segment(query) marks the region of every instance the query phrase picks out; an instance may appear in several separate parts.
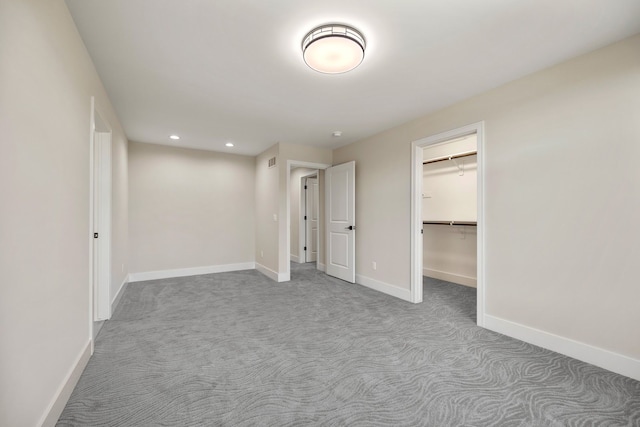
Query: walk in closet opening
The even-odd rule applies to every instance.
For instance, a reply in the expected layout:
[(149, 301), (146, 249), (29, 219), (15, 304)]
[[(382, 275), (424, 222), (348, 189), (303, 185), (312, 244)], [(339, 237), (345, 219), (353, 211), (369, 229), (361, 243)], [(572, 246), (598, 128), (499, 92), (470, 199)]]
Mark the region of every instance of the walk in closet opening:
[(475, 133), (423, 148), (422, 218), (423, 222), (423, 276), (476, 288), (477, 284), (477, 174), (478, 170), (477, 153), (477, 138)]
[[(411, 302), (422, 303), (424, 288), (435, 281), (441, 286), (446, 284), (438, 281), (448, 282), (453, 286), (459, 285), (476, 289), (476, 321), (479, 326), (485, 326), (484, 232), (484, 122), (479, 122), (423, 138), (412, 142), (411, 191)], [(465, 289), (467, 295), (471, 289)]]

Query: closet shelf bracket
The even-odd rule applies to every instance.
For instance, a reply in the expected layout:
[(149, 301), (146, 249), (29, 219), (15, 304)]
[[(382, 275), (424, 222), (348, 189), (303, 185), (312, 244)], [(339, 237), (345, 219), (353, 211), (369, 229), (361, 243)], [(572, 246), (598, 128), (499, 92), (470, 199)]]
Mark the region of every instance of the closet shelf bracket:
[(449, 160), (453, 162), (454, 164), (458, 169), (458, 174), (459, 176), (463, 176), (464, 174), (464, 160), (462, 160), (460, 164), (457, 162), (455, 158), (451, 157), (449, 157)]

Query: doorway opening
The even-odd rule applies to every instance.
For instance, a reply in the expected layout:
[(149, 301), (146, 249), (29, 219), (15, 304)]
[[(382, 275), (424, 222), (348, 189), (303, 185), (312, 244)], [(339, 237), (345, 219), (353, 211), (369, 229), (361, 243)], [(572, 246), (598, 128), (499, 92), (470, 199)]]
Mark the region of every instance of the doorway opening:
[(90, 328), (93, 343), (105, 321), (111, 317), (110, 284), (111, 280), (111, 151), (112, 131), (110, 125), (99, 112), (95, 105), (95, 100), (92, 96), (91, 101), (90, 130), (90, 254), (90, 305), (91, 309)]
[(411, 289), (411, 298), (414, 303), (422, 302), (423, 275), (434, 278), (477, 288), (477, 325), (484, 326), (484, 244), (483, 185), (484, 179), (483, 156), (483, 122), (473, 124), (412, 142), (412, 169), (411, 262), (412, 266)]
[(319, 173), (317, 169), (299, 167), (295, 167), (291, 169), (290, 178), (290, 232), (291, 236), (290, 243), (290, 261), (301, 264), (317, 261), (318, 250), (318, 241), (316, 236), (309, 230), (311, 223), (315, 224), (316, 233), (318, 226), (318, 202), (316, 199), (319, 191), (317, 178)]
[(317, 170), (310, 175), (300, 177), (299, 221), (299, 231), (298, 257), (300, 263), (317, 263), (319, 255), (319, 186)]
[(317, 237), (315, 241), (316, 253), (315, 268), (325, 272), (324, 255), (324, 243), (323, 239), (324, 219), (322, 196), (324, 192), (324, 171), (331, 166), (329, 164), (287, 160), (286, 169), (286, 181), (285, 185), (286, 191), (286, 269), (283, 275), (285, 282), (291, 279), (291, 262), (300, 263), (306, 263), (306, 256), (304, 252), (304, 243), (303, 239), (306, 229), (301, 230), (305, 222), (300, 220), (300, 213), (306, 208), (301, 205), (303, 199), (301, 191), (304, 179), (310, 178), (315, 175), (317, 182), (317, 222)]

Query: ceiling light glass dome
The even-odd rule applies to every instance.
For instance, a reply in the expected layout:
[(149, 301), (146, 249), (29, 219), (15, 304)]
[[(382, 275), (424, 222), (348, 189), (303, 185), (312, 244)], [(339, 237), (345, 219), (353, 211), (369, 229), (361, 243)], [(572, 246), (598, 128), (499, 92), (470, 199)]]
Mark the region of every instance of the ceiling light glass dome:
[(345, 73), (357, 67), (363, 60), (366, 47), (366, 42), (362, 34), (354, 28), (349, 26), (338, 24), (326, 24), (318, 27), (312, 30), (303, 38), (302, 45), (303, 57), (306, 64), (311, 68), (321, 73), (334, 74)]

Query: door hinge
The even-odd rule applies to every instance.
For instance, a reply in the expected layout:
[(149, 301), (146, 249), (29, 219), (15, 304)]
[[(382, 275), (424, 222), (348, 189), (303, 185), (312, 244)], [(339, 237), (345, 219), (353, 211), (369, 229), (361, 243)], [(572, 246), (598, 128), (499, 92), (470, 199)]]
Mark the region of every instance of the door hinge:
[(306, 245), (304, 248), (304, 251), (308, 250), (307, 249)]
[(98, 238), (99, 234), (100, 233), (95, 232), (93, 236), (94, 238)]
[(305, 185), (304, 187), (305, 191), (307, 189), (307, 185)]
[(305, 214), (304, 218), (305, 222), (307, 220), (307, 216)]

